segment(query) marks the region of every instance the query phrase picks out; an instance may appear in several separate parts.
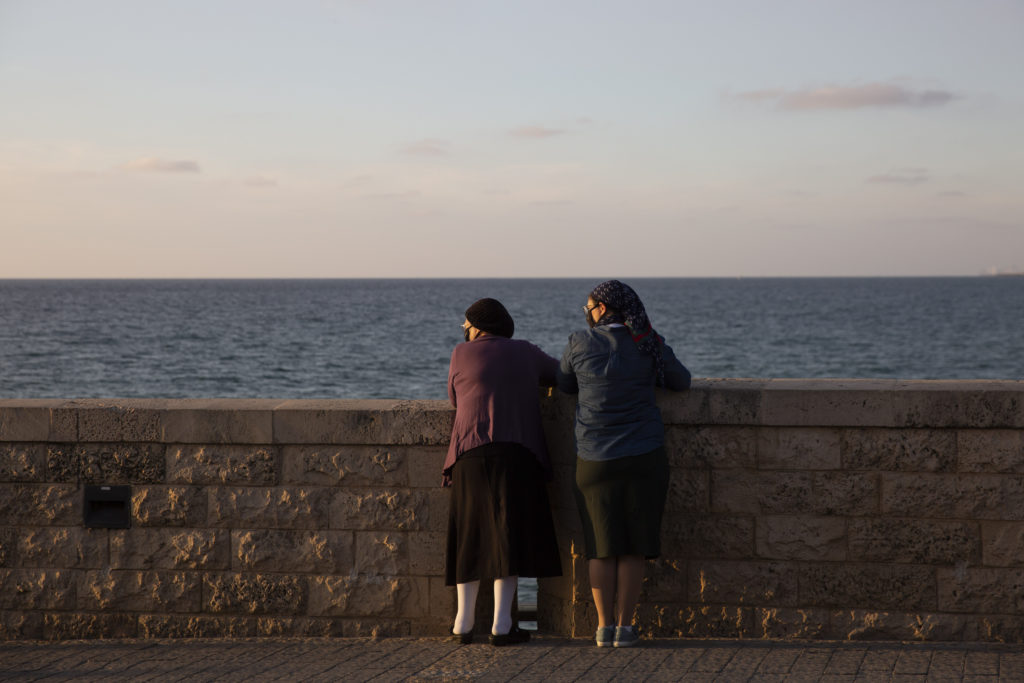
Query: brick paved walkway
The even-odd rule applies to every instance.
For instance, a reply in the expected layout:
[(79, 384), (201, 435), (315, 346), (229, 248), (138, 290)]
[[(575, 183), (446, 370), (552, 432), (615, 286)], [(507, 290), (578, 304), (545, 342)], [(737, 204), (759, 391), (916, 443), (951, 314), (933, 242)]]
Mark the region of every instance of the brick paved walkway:
[(0, 681), (116, 680), (143, 681), (490, 681), (861, 681), (1024, 681), (1024, 646), (1011, 645), (668, 640), (650, 641), (629, 650), (597, 649), (589, 641), (540, 638), (526, 645), (499, 649), (483, 644), (461, 646), (438, 639), (397, 638), (391, 639), (270, 639), (136, 640), (49, 642), (0, 642)]

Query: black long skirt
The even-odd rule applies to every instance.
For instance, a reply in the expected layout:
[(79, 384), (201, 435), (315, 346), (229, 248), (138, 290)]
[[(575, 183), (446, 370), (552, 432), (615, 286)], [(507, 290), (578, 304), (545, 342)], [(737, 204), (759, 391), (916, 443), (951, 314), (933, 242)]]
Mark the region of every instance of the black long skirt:
[(492, 443), (462, 453), (452, 468), (452, 488), (447, 539), (446, 568), (446, 585), (511, 576), (544, 577), (561, 575), (560, 560), (547, 492), (540, 466), (531, 452), (517, 443)]

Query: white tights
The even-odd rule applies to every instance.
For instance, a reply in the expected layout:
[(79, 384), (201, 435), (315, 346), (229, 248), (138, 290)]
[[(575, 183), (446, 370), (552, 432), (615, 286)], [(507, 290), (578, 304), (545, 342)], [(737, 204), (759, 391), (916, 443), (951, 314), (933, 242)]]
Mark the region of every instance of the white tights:
[[(518, 576), (501, 577), (494, 581), (494, 618), (492, 626), (492, 634), (497, 635), (507, 634), (512, 628), (511, 606), (518, 584)], [(452, 633), (459, 634), (464, 634), (472, 631), (475, 623), (475, 607), (480, 585), (480, 580), (457, 584), (458, 609)]]

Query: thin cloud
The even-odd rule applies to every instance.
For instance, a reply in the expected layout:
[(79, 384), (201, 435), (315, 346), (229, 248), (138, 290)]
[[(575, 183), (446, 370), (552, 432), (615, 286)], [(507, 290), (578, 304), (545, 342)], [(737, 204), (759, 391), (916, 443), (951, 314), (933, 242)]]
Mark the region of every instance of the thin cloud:
[(959, 98), (956, 94), (941, 90), (916, 90), (898, 85), (881, 83), (872, 83), (856, 86), (840, 86), (834, 85), (796, 90), (766, 89), (739, 93), (736, 97), (743, 100), (760, 103), (773, 103), (779, 109), (794, 111), (829, 109), (847, 110), (877, 107), (894, 107), (921, 108), (943, 106)]
[(402, 151), (405, 154), (415, 156), (436, 157), (448, 155), (448, 144), (446, 141), (437, 139), (424, 139), (405, 146)]
[(200, 173), (200, 167), (196, 161), (188, 160), (166, 160), (150, 157), (143, 157), (124, 164), (123, 168), (134, 171), (173, 173)]
[(937, 193), (937, 197), (948, 198), (963, 198), (968, 196), (966, 192), (953, 190), (951, 191), (945, 191)]
[(866, 182), (876, 184), (905, 185), (918, 185), (929, 181), (927, 170), (922, 168), (908, 168), (891, 171), (887, 173), (875, 175), (868, 178)]
[(529, 125), (516, 128), (509, 131), (509, 135), (516, 138), (525, 139), (544, 139), (561, 135), (567, 132), (563, 129), (548, 128), (536, 125)]
[(245, 179), (244, 184), (249, 187), (258, 188), (266, 188), (277, 187), (278, 183), (275, 179), (264, 176), (252, 176)]

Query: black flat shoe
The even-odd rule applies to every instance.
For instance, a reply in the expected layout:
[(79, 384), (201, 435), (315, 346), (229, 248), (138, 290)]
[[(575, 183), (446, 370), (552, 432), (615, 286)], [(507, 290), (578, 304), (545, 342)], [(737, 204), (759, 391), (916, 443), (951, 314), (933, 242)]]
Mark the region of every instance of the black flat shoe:
[(507, 634), (496, 635), (492, 634), (489, 637), (489, 641), (492, 646), (499, 647), (511, 645), (521, 644), (529, 641), (531, 632), (522, 630), (517, 627), (513, 627)]
[(472, 631), (464, 634), (453, 634), (447, 637), (448, 642), (452, 642), (461, 644), (466, 645), (473, 643), (473, 635)]

